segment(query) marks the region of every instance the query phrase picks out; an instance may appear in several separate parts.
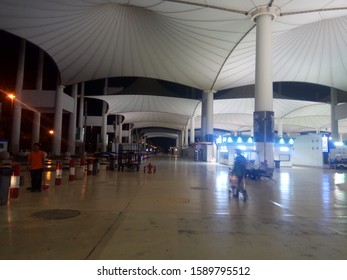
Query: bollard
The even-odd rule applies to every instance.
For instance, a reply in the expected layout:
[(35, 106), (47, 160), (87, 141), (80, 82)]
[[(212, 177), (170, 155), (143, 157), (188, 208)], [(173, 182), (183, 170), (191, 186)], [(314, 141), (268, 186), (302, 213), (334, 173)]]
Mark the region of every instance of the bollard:
[(70, 160), (70, 164), (69, 175), (69, 181), (74, 181), (75, 177), (75, 162), (74, 160)]
[(13, 168), (10, 166), (0, 166), (0, 205), (7, 205), (9, 200), (9, 191), (11, 183), (11, 177), (13, 173)]
[(151, 174), (152, 172), (153, 165), (150, 163), (147, 165), (148, 170), (148, 174)]
[(19, 163), (15, 163), (14, 165), (13, 163), (13, 175), (11, 176), (10, 191), (10, 198), (18, 198), (19, 196), (20, 178), (20, 170), (21, 166)]
[(44, 190), (50, 189), (48, 188), (50, 187), (49, 183), (47, 183), (43, 182), (41, 189)]
[(55, 184), (56, 185), (61, 185), (62, 177), (62, 164), (58, 162), (57, 161), (56, 169)]
[(88, 165), (87, 174), (88, 176), (93, 175), (93, 160), (91, 157), (88, 161)]
[(83, 169), (84, 172), (85, 170), (85, 159), (82, 158), (80, 161), (80, 165)]
[(81, 158), (80, 163), (80, 165), (76, 173), (76, 179), (83, 179), (85, 174), (86, 169), (85, 162), (86, 162), (85, 159)]

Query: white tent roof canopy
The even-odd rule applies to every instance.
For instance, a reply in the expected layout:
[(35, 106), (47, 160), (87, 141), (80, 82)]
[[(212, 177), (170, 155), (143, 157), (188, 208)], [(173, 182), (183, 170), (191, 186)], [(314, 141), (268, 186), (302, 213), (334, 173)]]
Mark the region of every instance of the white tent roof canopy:
[[(119, 95), (105, 96), (95, 95), (87, 97), (103, 100), (109, 104), (108, 114), (121, 115), (125, 116), (124, 123), (134, 123), (134, 128), (151, 127), (165, 127), (175, 129), (180, 131), (185, 129), (186, 125), (190, 126), (189, 119), (195, 117), (195, 128), (201, 128), (201, 101), (190, 99), (159, 96), (133, 95)], [(317, 130), (330, 131), (330, 104), (323, 103), (319, 102), (284, 99), (274, 99), (275, 130), (278, 130), (279, 119), (282, 119), (283, 131), (287, 133), (297, 133), (307, 131), (315, 131)], [(240, 131), (251, 130), (253, 126), (254, 98), (237, 98), (235, 99), (218, 99), (214, 100), (214, 128), (229, 131)], [(339, 124), (341, 133), (347, 133), (347, 121), (342, 120)]]
[(0, 5), (0, 28), (30, 41), (44, 50), (54, 59), (60, 71), (62, 84), (66, 85), (100, 78), (126, 76), (146, 77), (170, 81), (205, 90), (220, 90), (254, 83), (255, 43), (256, 26), (250, 13), (260, 7), (278, 10), (273, 22), (273, 81), (299, 81), (321, 84), (347, 91), (347, 85), (347, 40), (347, 3), (343, 0), (317, 0), (313, 1), (291, 0), (227, 0), (192, 0), (188, 1), (136, 0), (96, 0), (92, 1), (76, 0), (38, 0), (34, 1), (20, 0), (1, 0)]
[[(273, 81), (288, 81), (314, 83), (347, 91), (347, 0), (317, 0), (313, 1), (291, 0), (189, 0), (185, 1), (173, 0), (59, 0), (0, 0), (0, 29), (26, 39), (45, 51), (57, 65), (63, 86), (110, 77), (141, 77), (165, 80), (203, 90), (217, 91), (255, 84), (255, 57), (256, 25), (251, 17), (258, 8), (273, 11), (272, 37)], [(133, 122), (137, 127), (160, 126), (180, 129), (186, 125), (190, 117), (200, 111), (198, 101), (147, 97), (133, 95), (128, 98), (107, 100), (111, 112), (123, 114), (128, 122)], [(274, 109), (276, 118), (283, 117), (283, 131), (292, 132), (310, 129), (330, 128), (329, 104), (305, 104), (291, 100), (275, 100)], [(252, 126), (253, 100), (215, 100), (214, 128), (241, 130)], [(339, 131), (346, 134), (345, 121), (339, 121)]]

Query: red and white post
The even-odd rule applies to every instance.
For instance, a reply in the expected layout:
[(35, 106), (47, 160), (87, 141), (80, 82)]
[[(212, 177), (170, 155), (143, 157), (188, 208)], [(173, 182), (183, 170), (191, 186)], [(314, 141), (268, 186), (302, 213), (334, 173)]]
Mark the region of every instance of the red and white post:
[(87, 174), (88, 176), (93, 175), (93, 160), (91, 157), (88, 161), (88, 165)]
[(56, 185), (61, 185), (62, 181), (62, 164), (58, 162), (57, 161), (56, 169), (55, 184)]
[(75, 179), (75, 162), (74, 160), (70, 160), (70, 164), (69, 175), (69, 181), (74, 181)]
[(85, 159), (82, 158), (80, 161), (80, 167), (84, 168), (83, 169), (84, 172), (85, 170)]
[(20, 178), (20, 170), (21, 166), (19, 163), (15, 163), (14, 165), (13, 163), (13, 175), (11, 176), (10, 191), (10, 198), (18, 198), (19, 196)]

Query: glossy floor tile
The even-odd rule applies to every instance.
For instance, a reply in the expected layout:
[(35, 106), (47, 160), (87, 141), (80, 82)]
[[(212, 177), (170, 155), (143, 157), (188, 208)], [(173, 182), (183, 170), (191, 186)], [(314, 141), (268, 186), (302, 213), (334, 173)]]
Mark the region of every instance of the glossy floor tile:
[[(25, 185), (21, 187), (19, 197), (11, 200), (9, 205), (0, 207), (0, 259), (178, 259), (296, 259), (347, 259), (347, 172), (316, 168), (298, 167), (276, 169), (274, 175), (275, 182), (268, 180), (257, 181), (247, 180), (248, 201), (238, 200), (229, 196), (228, 187), (228, 167), (223, 165), (190, 161), (163, 156), (151, 158), (144, 161), (139, 172), (125, 170), (124, 172), (101, 170), (97, 176), (86, 176), (82, 179), (68, 182), (68, 170), (63, 172), (62, 185), (55, 186), (54, 173), (45, 173), (51, 188), (40, 193), (31, 193), (25, 189), (29, 182), (28, 176), (24, 173)], [(35, 214), (46, 210), (78, 210), (80, 215), (65, 219), (45, 219)], [(156, 173), (149, 174), (143, 172), (143, 167), (149, 163), (157, 167)]]

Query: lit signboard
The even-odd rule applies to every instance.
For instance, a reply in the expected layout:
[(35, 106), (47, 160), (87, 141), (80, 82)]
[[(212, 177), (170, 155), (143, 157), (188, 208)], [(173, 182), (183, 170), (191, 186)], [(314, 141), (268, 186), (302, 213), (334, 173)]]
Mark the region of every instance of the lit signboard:
[(328, 152), (328, 140), (329, 140), (327, 136), (325, 135), (323, 135), (322, 138), (322, 152)]

